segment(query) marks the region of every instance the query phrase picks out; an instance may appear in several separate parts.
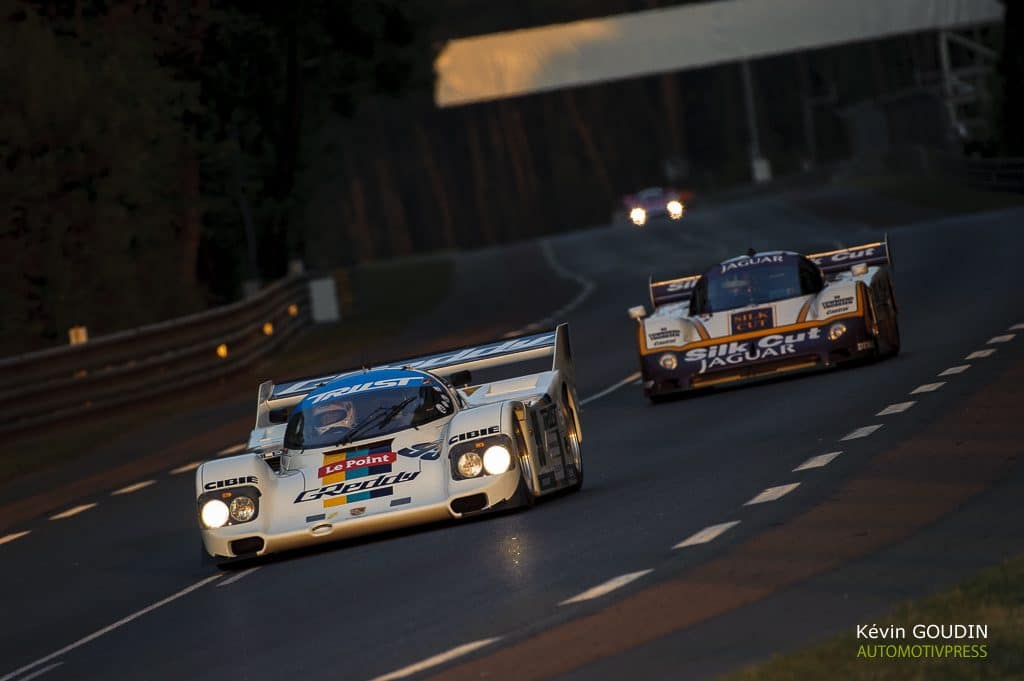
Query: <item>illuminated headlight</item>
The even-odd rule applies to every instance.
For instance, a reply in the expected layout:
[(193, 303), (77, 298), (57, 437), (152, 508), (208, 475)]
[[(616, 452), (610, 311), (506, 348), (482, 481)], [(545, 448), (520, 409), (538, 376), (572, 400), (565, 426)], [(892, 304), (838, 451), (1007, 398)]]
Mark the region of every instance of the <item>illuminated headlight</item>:
[(630, 212), (630, 218), (633, 223), (638, 226), (641, 226), (645, 224), (647, 215), (645, 209), (638, 207), (634, 207)]
[(675, 370), (678, 364), (676, 355), (673, 353), (664, 353), (659, 358), (659, 363), (661, 367), (667, 370)]
[(684, 210), (683, 204), (677, 200), (671, 200), (666, 205), (666, 209), (671, 219), (678, 219), (682, 217)]
[(229, 506), (219, 499), (213, 499), (208, 501), (202, 506), (201, 513), (201, 518), (204, 525), (209, 528), (218, 528), (223, 526), (228, 522), (229, 516)]
[(500, 445), (494, 445), (485, 450), (483, 457), (483, 467), (486, 472), (491, 475), (496, 475), (508, 471), (511, 465), (511, 455), (508, 449)]
[(830, 326), (828, 333), (828, 337), (830, 341), (836, 341), (847, 331), (847, 327), (841, 322), (836, 322)]
[(256, 510), (255, 502), (248, 496), (241, 495), (233, 498), (230, 503), (229, 510), (231, 519), (237, 522), (246, 522), (250, 520), (254, 517)]
[(479, 476), (483, 468), (483, 462), (479, 454), (472, 452), (468, 452), (461, 455), (457, 462), (457, 467), (460, 474), (465, 478), (471, 478)]

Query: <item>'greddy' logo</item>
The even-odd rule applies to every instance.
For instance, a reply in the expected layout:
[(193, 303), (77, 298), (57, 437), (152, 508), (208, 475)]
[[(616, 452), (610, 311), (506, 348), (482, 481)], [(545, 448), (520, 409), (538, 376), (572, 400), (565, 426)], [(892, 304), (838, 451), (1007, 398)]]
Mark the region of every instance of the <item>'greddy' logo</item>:
[(363, 478), (350, 482), (341, 482), (312, 490), (305, 490), (296, 497), (294, 503), (316, 500), (326, 497), (332, 497), (343, 496), (355, 492), (368, 491), (414, 480), (419, 474), (419, 470), (412, 472), (403, 472), (372, 478)]
[(796, 353), (796, 344), (806, 341), (820, 338), (821, 329), (811, 328), (806, 331), (792, 334), (775, 334), (767, 335), (755, 341), (733, 342), (688, 350), (684, 355), (684, 361), (693, 363), (700, 362), (699, 374), (711, 369), (739, 364), (749, 361), (771, 358)]

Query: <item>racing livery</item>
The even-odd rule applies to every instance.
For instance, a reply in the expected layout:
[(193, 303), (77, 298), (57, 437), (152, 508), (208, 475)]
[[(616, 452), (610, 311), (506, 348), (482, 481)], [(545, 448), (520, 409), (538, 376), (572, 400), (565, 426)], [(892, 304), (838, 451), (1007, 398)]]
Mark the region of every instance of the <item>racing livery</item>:
[[(274, 385), (267, 381), (259, 387), (256, 422), (245, 454), (205, 462), (196, 470), (196, 507), (204, 550), (220, 564), (307, 545), (413, 525), (532, 504), (537, 498), (562, 489), (579, 490), (583, 481), (580, 423), (568, 329), (563, 323), (556, 330), (365, 369)], [(551, 355), (551, 370), (469, 386), (469, 371), (497, 367)]]
[(896, 303), (892, 284), (890, 247), (886, 241), (805, 256), (789, 251), (753, 252), (723, 261), (702, 274), (649, 283), (653, 312), (649, 315), (642, 305), (630, 309), (630, 316), (637, 320), (638, 349), (645, 394), (653, 401), (672, 393), (775, 376), (783, 373), (832, 367), (847, 361), (898, 354), (900, 345)]

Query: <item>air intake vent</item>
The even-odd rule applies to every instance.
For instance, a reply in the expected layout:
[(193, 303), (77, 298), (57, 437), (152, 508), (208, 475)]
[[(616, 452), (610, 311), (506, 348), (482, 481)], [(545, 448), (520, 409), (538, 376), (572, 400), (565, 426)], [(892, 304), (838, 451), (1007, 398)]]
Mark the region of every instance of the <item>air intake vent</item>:
[(237, 557), (248, 555), (256, 554), (264, 548), (264, 540), (259, 537), (249, 537), (232, 541), (230, 545), (232, 553)]
[(487, 496), (483, 493), (476, 494), (456, 499), (451, 502), (451, 507), (454, 512), (460, 514), (470, 513), (485, 508), (487, 504)]

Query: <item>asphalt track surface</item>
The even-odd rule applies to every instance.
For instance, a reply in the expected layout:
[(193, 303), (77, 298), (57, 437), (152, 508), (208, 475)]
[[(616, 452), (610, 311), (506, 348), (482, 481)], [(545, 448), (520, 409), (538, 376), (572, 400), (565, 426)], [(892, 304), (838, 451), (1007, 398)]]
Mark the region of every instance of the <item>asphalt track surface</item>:
[[(651, 407), (628, 377), (636, 370), (633, 326), (624, 311), (645, 299), (647, 274), (682, 275), (752, 247), (810, 251), (876, 240), (880, 230), (800, 211), (786, 196), (744, 199), (694, 212), (681, 223), (595, 229), (557, 237), (548, 244), (557, 272), (537, 245), (469, 254), (459, 260), (455, 294), (420, 331), (445, 329), (445, 338), (497, 336), (555, 318), (570, 321), (582, 398), (624, 384), (584, 406), (585, 489), (522, 512), (332, 545), (222, 573), (200, 561), (190, 472), (148, 471), (133, 482), (150, 484), (112, 497), (114, 488), (69, 494), (59, 508), (81, 511), (53, 521), (49, 512), (0, 529), (0, 601), (3, 607), (0, 679), (368, 679), (397, 673), (403, 678), (479, 679), (703, 679), (879, 617), (896, 601), (931, 591), (1024, 548), (1020, 423), (1024, 357), (1024, 303), (1018, 289), (1024, 210), (936, 220), (891, 228), (903, 341), (902, 356), (887, 362), (711, 393)], [(247, 432), (213, 428), (217, 417), (242, 418), (223, 404), (196, 418), (220, 447), (242, 440)], [(734, 522), (709, 541), (672, 549), (704, 529)], [(842, 451), (822, 467), (793, 471), (811, 457)], [(764, 503), (746, 504), (769, 487), (782, 496)], [(445, 661), (406, 676), (420, 662), (447, 653)], [(565, 602), (619, 577), (594, 598)], [(861, 427), (882, 425), (864, 437), (842, 440)], [(880, 410), (907, 402), (906, 409), (878, 417)], [(138, 443), (151, 454), (161, 445)]]

